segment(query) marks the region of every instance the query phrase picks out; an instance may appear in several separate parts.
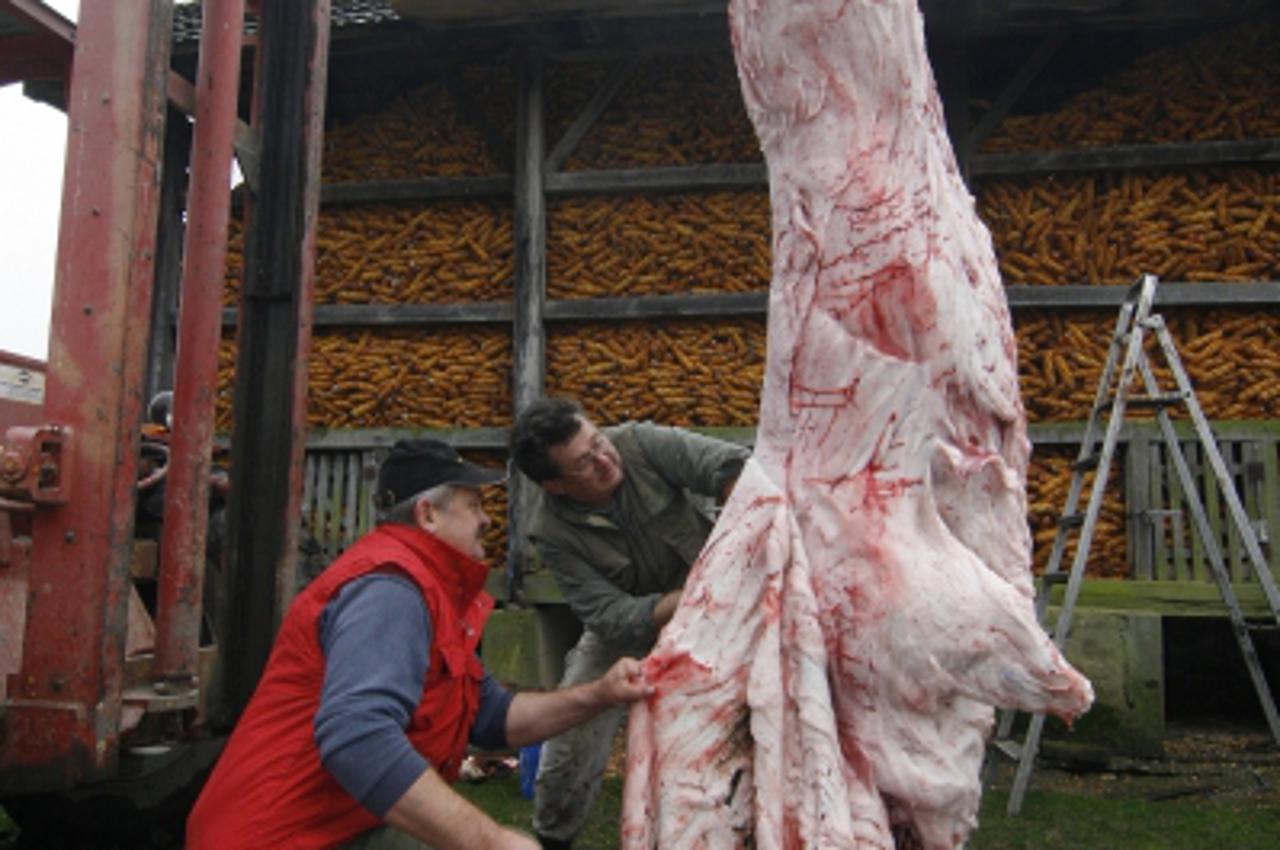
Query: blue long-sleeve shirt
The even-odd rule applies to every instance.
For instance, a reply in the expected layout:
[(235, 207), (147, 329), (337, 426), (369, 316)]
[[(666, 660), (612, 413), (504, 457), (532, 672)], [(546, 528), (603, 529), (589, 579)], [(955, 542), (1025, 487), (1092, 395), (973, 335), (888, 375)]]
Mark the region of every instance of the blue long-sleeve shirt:
[[(428, 766), (428, 761), (412, 747), (404, 732), (420, 699), (428, 670), (432, 628), (428, 609), (418, 589), (407, 577), (393, 573), (373, 573), (347, 583), (326, 606), (318, 621), (319, 641), (326, 660), (320, 703), (314, 721), (314, 735), (323, 765), (347, 792), (373, 813), (382, 818)], [(479, 710), (469, 735), (472, 744), (485, 749), (506, 748), (506, 719), (512, 696), (487, 673), (482, 683)]]

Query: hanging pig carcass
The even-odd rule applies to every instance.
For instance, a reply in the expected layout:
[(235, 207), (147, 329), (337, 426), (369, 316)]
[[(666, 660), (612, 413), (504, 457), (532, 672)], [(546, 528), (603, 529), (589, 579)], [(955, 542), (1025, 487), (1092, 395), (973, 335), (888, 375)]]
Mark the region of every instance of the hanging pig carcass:
[(774, 260), (768, 324), (768, 356), (755, 449), (687, 583), (679, 611), (645, 664), (657, 694), (632, 710), (622, 842), (628, 850), (714, 848), (949, 848), (962, 846), (977, 820), (982, 756), (997, 705), (1073, 718), (1093, 700), (1090, 683), (1066, 663), (1035, 619), (1024, 486), (1029, 447), (1017, 381), (1014, 338), (991, 244), (957, 169), (925, 50), (922, 21), (914, 0), (732, 0), (729, 17), (742, 91), (766, 158), (771, 193)]

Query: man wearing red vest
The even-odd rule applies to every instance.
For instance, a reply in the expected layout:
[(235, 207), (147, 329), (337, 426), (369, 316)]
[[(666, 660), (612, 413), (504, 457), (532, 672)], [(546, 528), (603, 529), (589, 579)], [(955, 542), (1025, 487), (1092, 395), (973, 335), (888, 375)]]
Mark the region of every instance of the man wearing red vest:
[(377, 500), (383, 512), (380, 524), (337, 559), (294, 600), (284, 621), (260, 683), (192, 811), (187, 825), (186, 850), (317, 848), (399, 848), (537, 850), (534, 839), (501, 827), (450, 788), (469, 743), (490, 748), (518, 747), (548, 738), (605, 710), (650, 695), (636, 659), (623, 658), (598, 680), (553, 692), (508, 694), (486, 673), (475, 652), (493, 601), (484, 591), (483, 535), (490, 522), (482, 507), (480, 488), (503, 481), (504, 473), (467, 463), (445, 442), (424, 439), (398, 441), (379, 471)]

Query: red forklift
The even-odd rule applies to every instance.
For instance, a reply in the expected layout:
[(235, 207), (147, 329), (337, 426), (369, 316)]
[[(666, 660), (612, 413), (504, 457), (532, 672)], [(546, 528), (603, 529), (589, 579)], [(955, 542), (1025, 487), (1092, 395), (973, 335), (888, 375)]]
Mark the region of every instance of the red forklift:
[[(305, 363), (310, 343), (315, 233), (329, 40), (329, 0), (204, 0), (198, 62), (193, 80), (172, 69), (173, 0), (82, 0), (76, 27), (36, 0), (0, 0), (0, 83), (53, 81), (68, 113), (68, 138), (44, 397), (37, 415), (0, 421), (0, 802), (23, 830), (30, 846), (84, 846), (84, 838), (31, 835), (31, 829), (85, 830), (101, 838), (103, 824), (73, 815), (76, 806), (151, 809), (190, 793), (254, 688), (295, 584), (305, 429)], [(233, 156), (244, 176), (245, 272), (235, 323), (238, 349), (225, 521), (216, 557), (208, 557), (216, 381)], [(144, 409), (157, 389), (149, 328), (175, 307), (178, 313), (169, 419), (144, 428)], [(163, 481), (162, 524), (144, 535), (137, 520), (140, 500), (154, 497)], [(155, 296), (161, 279), (178, 281), (176, 307)]]

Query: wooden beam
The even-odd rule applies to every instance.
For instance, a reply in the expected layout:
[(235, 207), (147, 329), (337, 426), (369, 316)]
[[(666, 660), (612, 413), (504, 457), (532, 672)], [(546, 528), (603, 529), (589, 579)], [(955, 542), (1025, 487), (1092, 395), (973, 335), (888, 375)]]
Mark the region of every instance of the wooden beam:
[(1007, 115), (1010, 109), (1017, 100), (1040, 74), (1065, 41), (1067, 36), (1067, 30), (1061, 30), (1050, 35), (1043, 39), (1023, 65), (1000, 93), (990, 108), (974, 126), (968, 136), (968, 149), (971, 153), (979, 148), (988, 135)]
[[(1209, 582), (1159, 580), (1155, 581), (1112, 579), (1085, 579), (1082, 584), (1076, 604), (1085, 608), (1156, 613), (1166, 616), (1227, 617), (1229, 613), (1216, 584)], [(1261, 586), (1255, 582), (1233, 582), (1232, 586), (1245, 618), (1265, 618), (1269, 616), (1268, 606)], [(1058, 584), (1051, 589), (1050, 606), (1060, 605), (1065, 588)]]
[(764, 316), (767, 310), (768, 292), (761, 292), (708, 295), (668, 295), (614, 298), (566, 299), (547, 302), (546, 317), (548, 321), (585, 320), (667, 319), (676, 318), (742, 316)]
[(513, 315), (512, 305), (508, 302), (492, 303), (444, 304), (407, 304), (333, 305), (318, 307), (315, 312), (315, 325), (320, 326), (376, 325), (390, 326), (405, 325), (420, 326), (489, 323), (510, 323)]
[(326, 205), (342, 205), (385, 202), (428, 201), (500, 197), (510, 197), (514, 183), (510, 175), (476, 177), (448, 177), (400, 180), (332, 183), (324, 185), (321, 190), (321, 202)]
[[(521, 64), (517, 122), (517, 157), (515, 170), (514, 217), (515, 263), (513, 334), (512, 399), (515, 414), (544, 394), (546, 369), (546, 235), (547, 225), (544, 165), (546, 161), (544, 98), (545, 63), (542, 56), (534, 51)], [(522, 545), (535, 485), (518, 474), (509, 483), (508, 526), (511, 543), (508, 547), (507, 570), (511, 598), (517, 598), (526, 568), (527, 549)]]
[[(1216, 437), (1223, 440), (1238, 439), (1280, 438), (1280, 420), (1215, 420), (1210, 423)], [(1032, 442), (1037, 445), (1066, 444), (1077, 445), (1081, 442), (1087, 422), (1083, 421), (1032, 423), (1028, 425), (1028, 434)], [(1147, 439), (1160, 440), (1162, 436), (1155, 420), (1146, 421), (1130, 420), (1121, 425), (1120, 442), (1128, 442), (1135, 434)], [(1198, 436), (1191, 422), (1179, 420), (1173, 422), (1175, 432), (1181, 440), (1196, 440)]]
[[(261, 150), (258, 134), (243, 120), (237, 119), (235, 124), (234, 145), (236, 155), (246, 182), (251, 187), (255, 187), (257, 183)], [(176, 71), (170, 70), (168, 78), (167, 95), (171, 104), (177, 109), (188, 116), (195, 116), (195, 90), (193, 84)]]
[(1220, 141), (1123, 146), (1043, 152), (977, 155), (972, 160), (972, 174), (977, 177), (1033, 175), (1038, 174), (1182, 167), (1239, 163), (1244, 164), (1280, 162), (1280, 139), (1270, 138), (1235, 141)]
[(366, 429), (320, 429), (309, 431), (306, 440), (307, 451), (356, 451), (391, 447), (397, 440), (409, 438), (430, 437), (442, 440), (459, 449), (492, 450), (506, 451), (508, 429), (502, 428), (458, 428), (454, 429), (388, 428)]
[[(541, 310), (546, 321), (654, 319), (704, 317), (765, 316), (767, 309), (767, 291), (694, 295), (661, 295), (630, 297), (546, 300)], [(516, 309), (511, 301), (444, 304), (355, 304), (317, 306), (314, 321), (317, 326), (424, 326), (458, 324), (504, 323), (513, 321)], [(1219, 307), (1280, 306), (1280, 281), (1249, 283), (1165, 283), (1157, 290), (1156, 303), (1161, 306), (1214, 306)], [(1129, 287), (1122, 285), (1075, 285), (1067, 286), (1010, 286), (1005, 289), (1011, 308), (1092, 309), (1118, 307)], [(232, 327), (236, 324), (236, 309), (230, 308), (223, 312), (223, 326)]]
[(227, 585), (237, 604), (229, 608), (223, 637), (226, 641), (225, 695), (233, 716), (247, 704), (269, 655), (273, 636), (296, 585), (296, 566), (301, 508), (307, 369), (314, 287), (315, 228), (318, 217), (321, 151), (330, 24), (330, 0), (304, 0), (300, 2), (265, 4), (260, 26), (260, 43), (255, 55), (255, 124), (261, 127), (263, 168), (245, 238), (245, 254), (233, 408), (236, 435), (252, 435), (231, 445), (231, 489), (228, 501), (228, 541), (225, 557)]
[[(1280, 306), (1280, 281), (1247, 283), (1187, 282), (1162, 282), (1157, 290), (1155, 303), (1159, 306)], [(1059, 286), (1015, 285), (1006, 286), (1006, 295), (1011, 308), (1102, 308), (1119, 307), (1129, 289), (1129, 285), (1099, 285), (1078, 284)]]
[(544, 168), (547, 174), (559, 172), (570, 155), (585, 135), (596, 123), (623, 85), (632, 74), (638, 62), (632, 58), (616, 65), (606, 78), (590, 100), (568, 128), (563, 136), (548, 155)]
[(655, 168), (564, 172), (547, 175), (546, 188), (548, 195), (590, 194), (677, 190), (684, 191), (707, 189), (767, 186), (767, 172), (764, 164), (724, 164)]
[[(1259, 139), (1239, 141), (1140, 145), (1040, 153), (986, 154), (971, 157), (970, 170), (974, 177), (1011, 176), (1061, 172), (1162, 168), (1235, 163), (1243, 164), (1280, 162), (1280, 139)], [(581, 171), (546, 173), (545, 188), (547, 196), (661, 191), (693, 191), (735, 188), (767, 188), (767, 169), (763, 163), (738, 163), (656, 168)], [(459, 177), (339, 183), (328, 184), (322, 188), (322, 202), (329, 205), (425, 200), (439, 200), (503, 196), (512, 191), (513, 177), (506, 175), (475, 177)]]

